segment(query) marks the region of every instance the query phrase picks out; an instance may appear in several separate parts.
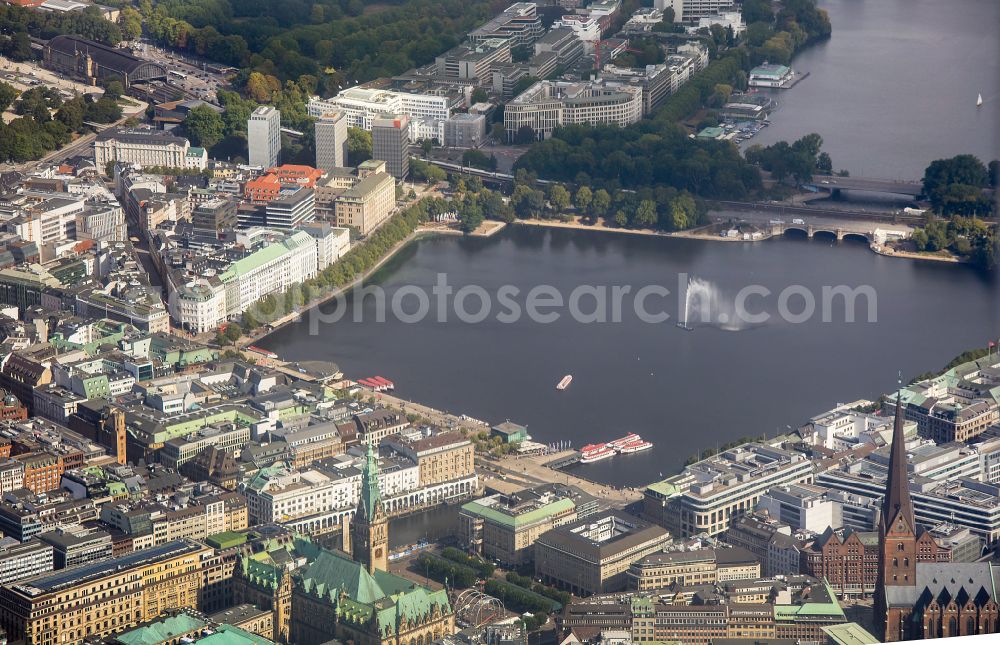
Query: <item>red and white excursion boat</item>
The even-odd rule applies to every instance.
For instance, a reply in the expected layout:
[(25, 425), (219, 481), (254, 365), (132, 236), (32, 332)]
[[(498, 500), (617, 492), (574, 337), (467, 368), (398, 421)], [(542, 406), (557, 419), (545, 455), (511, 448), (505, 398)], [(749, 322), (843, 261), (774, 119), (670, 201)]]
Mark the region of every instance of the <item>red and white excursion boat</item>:
[(608, 444), (602, 443), (597, 444), (588, 444), (581, 449), (580, 463), (591, 463), (612, 457), (616, 454), (615, 449)]

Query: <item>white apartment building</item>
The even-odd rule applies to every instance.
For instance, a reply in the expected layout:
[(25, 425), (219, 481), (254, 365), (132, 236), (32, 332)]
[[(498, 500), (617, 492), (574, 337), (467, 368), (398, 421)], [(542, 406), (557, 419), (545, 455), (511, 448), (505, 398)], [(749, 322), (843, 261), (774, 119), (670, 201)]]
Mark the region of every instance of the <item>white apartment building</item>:
[(187, 168), (187, 154), (191, 144), (188, 140), (165, 131), (148, 128), (111, 128), (98, 134), (94, 142), (94, 159), (98, 170), (103, 172), (110, 162), (120, 162), (138, 164), (144, 166), (158, 166), (170, 168)]
[(841, 501), (833, 496), (827, 495), (827, 489), (819, 486), (804, 484), (774, 487), (761, 497), (756, 509), (767, 513), (769, 517), (788, 525), (797, 530), (807, 530), (821, 535), (828, 527), (838, 528), (843, 525)]
[[(360, 496), (362, 456), (359, 451), (333, 458), (333, 465), (296, 471), (283, 464), (266, 468), (240, 486), (240, 491), (246, 496), (251, 524), (273, 521), (282, 523), (308, 533), (322, 532), (350, 520), (354, 513)], [(418, 463), (397, 453), (379, 455), (379, 486), (387, 513), (393, 514), (414, 508), (470, 495), (478, 489), (478, 480), (475, 472), (463, 478), (421, 487)]]
[(0, 494), (5, 494), (23, 487), (24, 467), (24, 463), (17, 460), (9, 459), (0, 464)]
[(735, 37), (739, 37), (744, 32), (746, 28), (742, 18), (742, 14), (738, 11), (729, 11), (714, 15), (704, 16), (699, 18), (696, 26), (689, 28), (692, 32), (702, 28), (708, 29), (714, 24), (718, 24), (725, 28), (731, 28)]
[(250, 524), (274, 522), (284, 522), (307, 516), (323, 514), (355, 507), (359, 499), (361, 480), (361, 470), (353, 469), (333, 475), (316, 469), (294, 470), (282, 465), (276, 465), (262, 470), (239, 488), (247, 499)]
[(424, 139), (444, 140), (444, 122), (450, 117), (455, 101), (453, 97), (359, 87), (347, 88), (330, 99), (311, 98), (307, 107), (309, 115), (318, 118), (333, 112), (341, 113), (346, 116), (347, 126), (371, 131), (375, 119), (388, 114), (404, 114), (410, 117), (410, 140), (414, 142)]
[(128, 238), (124, 210), (117, 202), (101, 202), (88, 204), (86, 208), (75, 215), (75, 225), (76, 239), (81, 240), (112, 241), (120, 241)]
[(191, 146), (185, 154), (184, 168), (194, 170), (204, 170), (207, 168), (208, 160), (207, 150), (202, 147), (197, 147)]
[(509, 137), (512, 141), (520, 128), (528, 125), (539, 139), (548, 138), (556, 127), (566, 124), (613, 124), (623, 127), (641, 120), (643, 112), (643, 88), (622, 83), (594, 82), (569, 83), (565, 82), (539, 81), (507, 104), (504, 113), (504, 124)]
[(248, 137), (249, 165), (265, 168), (277, 167), (279, 161), (281, 147), (280, 130), (281, 126), (280, 111), (271, 106), (259, 106), (251, 115), (248, 122)]
[(602, 31), (599, 19), (595, 16), (575, 14), (568, 14), (553, 22), (552, 29), (561, 28), (571, 29), (583, 43), (584, 47), (584, 54), (593, 56), (596, 43), (601, 40)]
[(733, 0), (654, 0), (654, 8), (658, 9), (673, 8), (676, 22), (694, 23), (703, 17), (720, 14), (734, 10)]
[(28, 207), (19, 215), (9, 222), (9, 227), (26, 242), (35, 242), (40, 245), (52, 242), (60, 242), (76, 239), (77, 216), (84, 212), (86, 204), (82, 197), (52, 196)]
[[(266, 295), (281, 292), (316, 275), (317, 271), (317, 247), (311, 236), (304, 231), (296, 230), (263, 245), (251, 254), (234, 262), (217, 276), (200, 276), (179, 284), (170, 284), (169, 307), (171, 314), (183, 328), (201, 333), (215, 329), (223, 322), (247, 309)], [(270, 229), (252, 229), (239, 234), (249, 249), (255, 239), (262, 235), (275, 235)]]
[(327, 222), (314, 222), (299, 227), (314, 238), (317, 250), (317, 268), (319, 272), (345, 255), (350, 248), (350, 230), (345, 227), (332, 226)]
[(893, 421), (891, 417), (881, 417), (852, 410), (853, 404), (847, 404), (814, 417), (799, 430), (809, 443), (837, 451), (849, 450), (863, 444), (871, 444), (876, 445), (891, 440), (892, 426)]

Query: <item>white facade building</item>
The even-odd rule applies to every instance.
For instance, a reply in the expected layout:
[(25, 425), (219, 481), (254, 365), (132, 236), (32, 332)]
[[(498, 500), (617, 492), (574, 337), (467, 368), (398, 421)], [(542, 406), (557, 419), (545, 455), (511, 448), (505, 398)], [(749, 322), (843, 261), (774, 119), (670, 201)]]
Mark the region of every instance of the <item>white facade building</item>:
[(673, 8), (676, 22), (692, 23), (703, 17), (720, 14), (734, 10), (733, 0), (654, 0), (654, 7), (658, 9)]
[(561, 28), (571, 29), (583, 43), (584, 47), (584, 53), (588, 55), (594, 54), (596, 43), (601, 40), (602, 32), (601, 26), (598, 17), (594, 16), (575, 14), (568, 14), (553, 22), (552, 29)]
[(272, 106), (260, 106), (254, 110), (248, 122), (248, 138), (249, 160), (250, 165), (265, 168), (270, 168), (278, 165), (281, 147), (280, 131), (281, 127), (280, 112)]
[(612, 124), (623, 127), (641, 120), (643, 112), (643, 88), (623, 83), (593, 82), (569, 83), (565, 82), (539, 81), (507, 104), (504, 113), (504, 124), (509, 137), (513, 140), (521, 127), (529, 126), (539, 139), (548, 138), (556, 127), (566, 124)]
[(150, 166), (157, 166), (169, 168), (187, 168), (187, 153), (191, 145), (188, 140), (165, 131), (155, 130), (151, 128), (111, 128), (98, 134), (94, 142), (94, 157), (97, 168), (103, 172), (110, 162), (119, 162)]
[(307, 107), (309, 115), (318, 118), (327, 113), (338, 112), (346, 116), (347, 126), (371, 131), (375, 119), (388, 114), (404, 114), (410, 117), (410, 140), (414, 142), (424, 139), (444, 140), (444, 123), (451, 115), (454, 99), (447, 96), (402, 92), (380, 89), (354, 87), (346, 89), (330, 99), (311, 98)]
[(731, 28), (735, 37), (739, 37), (744, 32), (746, 28), (742, 18), (742, 14), (737, 10), (714, 15), (700, 17), (696, 26), (691, 29), (695, 31), (702, 28), (709, 28), (714, 24), (718, 24), (725, 28)]
[[(260, 246), (256, 251), (232, 263), (227, 269), (217, 276), (200, 276), (178, 285), (170, 284), (169, 307), (172, 315), (183, 328), (201, 333), (217, 328), (220, 324), (244, 311), (267, 295), (281, 292), (316, 275), (317, 271), (317, 247), (311, 236), (303, 231), (297, 230)], [(252, 229), (241, 233), (240, 238), (249, 248), (260, 235), (275, 235), (270, 229)]]

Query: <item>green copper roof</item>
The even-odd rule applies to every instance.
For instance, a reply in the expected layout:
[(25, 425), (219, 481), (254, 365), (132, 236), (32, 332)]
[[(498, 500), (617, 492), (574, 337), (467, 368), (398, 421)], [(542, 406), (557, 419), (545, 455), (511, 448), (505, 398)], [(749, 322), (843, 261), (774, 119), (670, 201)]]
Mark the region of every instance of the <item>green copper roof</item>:
[(330, 551), (322, 550), (317, 557), (302, 574), (303, 584), (306, 590), (329, 598), (331, 593), (338, 594), (342, 589), (351, 599), (364, 604), (371, 604), (387, 595), (368, 571), (358, 563), (340, 556)]
[(176, 616), (166, 618), (143, 627), (132, 630), (119, 635), (115, 638), (124, 645), (154, 645), (173, 640), (180, 636), (202, 628), (207, 624), (204, 620), (185, 613), (181, 613)]
[(661, 480), (663, 481), (656, 482), (647, 486), (647, 489), (652, 491), (666, 498), (672, 497), (680, 493), (679, 492), (678, 488), (668, 480)]
[(247, 540), (246, 534), (232, 531), (226, 531), (221, 533), (209, 536), (205, 540), (206, 543), (216, 549), (224, 549), (244, 544)]
[(843, 624), (820, 627), (827, 635), (830, 643), (837, 645), (871, 645), (881, 642), (875, 637), (857, 623), (852, 622)]
[(366, 625), (375, 617), (377, 621), (379, 632), (384, 635), (395, 634), (397, 627), (404, 620), (421, 622), (435, 612), (447, 615), (452, 613), (446, 590), (431, 591), (412, 581), (378, 569), (370, 575), (364, 566), (338, 553), (321, 549), (299, 575), (301, 587), (304, 591), (336, 606), (338, 616), (346, 623)]
[(511, 514), (500, 511), (491, 506), (475, 501), (469, 502), (463, 505), (462, 509), (467, 512), (481, 517), (495, 524), (506, 527), (513, 528), (528, 526), (554, 515), (572, 510), (576, 504), (569, 498), (560, 498), (530, 511), (518, 514)]
[(274, 642), (261, 636), (227, 624), (223, 624), (218, 627), (215, 633), (200, 639), (193, 641), (198, 645), (274, 645)]
[(362, 475), (362, 484), (358, 514), (363, 518), (369, 520), (375, 516), (376, 510), (381, 503), (378, 479), (378, 466), (373, 444), (369, 443)]
[(829, 616), (838, 617), (846, 621), (846, 617), (829, 584), (824, 577), (822, 583), (825, 588), (826, 597), (831, 600), (827, 602), (811, 602), (807, 601), (800, 604), (774, 606), (775, 620), (794, 620), (798, 617)]

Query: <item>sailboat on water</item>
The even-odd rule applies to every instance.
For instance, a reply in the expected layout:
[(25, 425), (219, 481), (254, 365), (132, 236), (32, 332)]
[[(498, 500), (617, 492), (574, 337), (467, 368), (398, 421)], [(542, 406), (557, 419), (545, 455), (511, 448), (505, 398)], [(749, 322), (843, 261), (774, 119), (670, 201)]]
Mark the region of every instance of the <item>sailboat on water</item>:
[(983, 102), (984, 102), (981, 93), (979, 93), (977, 99), (976, 107), (977, 106), (978, 107), (982, 106)]

